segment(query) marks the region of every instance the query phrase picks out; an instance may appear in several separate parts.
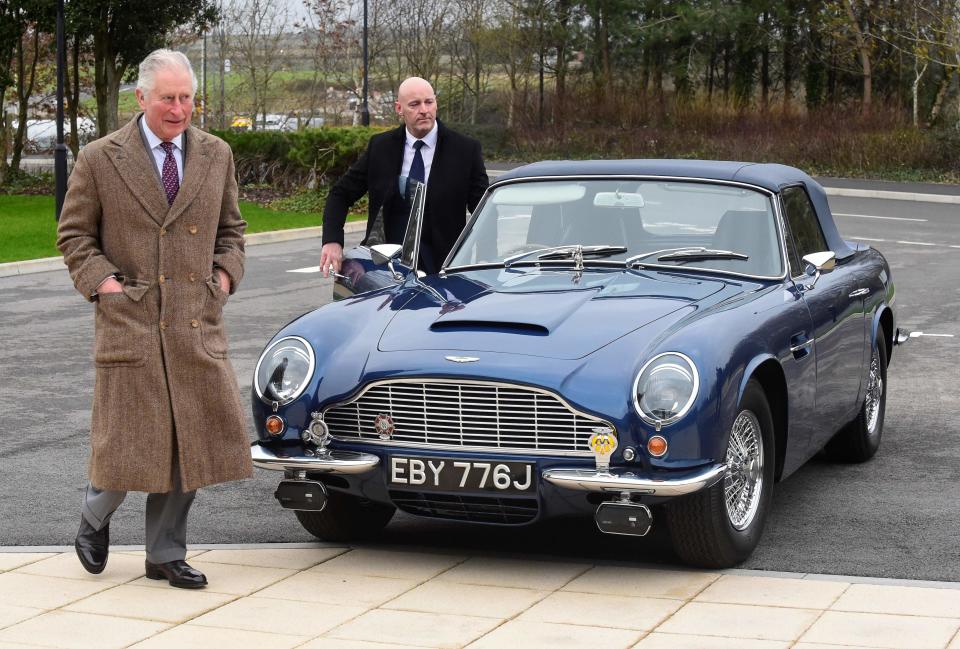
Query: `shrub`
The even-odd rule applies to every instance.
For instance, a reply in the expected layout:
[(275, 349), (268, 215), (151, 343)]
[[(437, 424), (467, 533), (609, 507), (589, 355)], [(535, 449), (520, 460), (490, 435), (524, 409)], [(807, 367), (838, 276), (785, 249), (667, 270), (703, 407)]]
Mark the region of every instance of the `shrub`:
[(377, 128), (338, 127), (327, 127), (293, 132), (264, 131), (239, 132), (227, 131), (213, 131), (216, 135), (225, 140), (233, 150), (240, 184), (265, 184), (285, 188), (308, 186), (312, 188), (319, 186), (329, 179), (339, 177), (363, 153), (370, 137), (384, 129)]

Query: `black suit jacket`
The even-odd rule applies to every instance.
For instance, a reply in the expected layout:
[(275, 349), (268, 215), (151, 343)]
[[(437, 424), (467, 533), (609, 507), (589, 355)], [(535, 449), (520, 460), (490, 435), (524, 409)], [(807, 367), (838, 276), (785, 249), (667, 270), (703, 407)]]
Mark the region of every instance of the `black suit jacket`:
[[(370, 236), (376, 214), (382, 206), (385, 220), (384, 226), (387, 242), (401, 243), (409, 211), (409, 204), (400, 191), (398, 180), (401, 172), (406, 134), (404, 125), (372, 137), (365, 152), (331, 188), (325, 205), (323, 225), (323, 243), (344, 243), (343, 229), (349, 207), (365, 194), (369, 194), (367, 231), (365, 239)], [(479, 142), (449, 129), (438, 121), (438, 139), (428, 180), (423, 233), (437, 267), (423, 269), (428, 272), (435, 272), (446, 257), (466, 223), (466, 213), (474, 210), (489, 184)]]

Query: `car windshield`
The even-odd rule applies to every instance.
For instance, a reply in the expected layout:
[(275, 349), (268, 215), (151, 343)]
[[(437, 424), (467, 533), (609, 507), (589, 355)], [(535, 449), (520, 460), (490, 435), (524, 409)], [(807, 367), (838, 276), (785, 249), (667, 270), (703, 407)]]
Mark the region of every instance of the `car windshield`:
[(541, 251), (570, 250), (582, 245), (583, 252), (603, 249), (604, 255), (581, 255), (584, 266), (654, 266), (702, 269), (765, 277), (780, 277), (783, 269), (779, 239), (770, 196), (750, 188), (705, 182), (646, 179), (527, 180), (494, 188), (447, 267), (449, 271), (460, 267), (497, 266), (563, 265), (572, 255), (543, 255)]

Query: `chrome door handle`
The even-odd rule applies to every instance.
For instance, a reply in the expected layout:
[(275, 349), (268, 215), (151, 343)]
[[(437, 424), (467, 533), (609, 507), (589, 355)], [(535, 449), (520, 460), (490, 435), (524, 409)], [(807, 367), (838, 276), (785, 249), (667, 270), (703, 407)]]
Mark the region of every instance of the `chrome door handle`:
[(853, 291), (847, 296), (851, 298), (869, 295), (871, 291), (869, 288), (863, 288)]

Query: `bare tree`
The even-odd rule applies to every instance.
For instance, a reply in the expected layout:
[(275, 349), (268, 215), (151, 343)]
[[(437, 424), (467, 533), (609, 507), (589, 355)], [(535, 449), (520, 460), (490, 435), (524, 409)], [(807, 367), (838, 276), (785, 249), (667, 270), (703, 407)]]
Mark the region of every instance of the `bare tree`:
[(231, 50), (236, 56), (236, 68), (244, 79), (243, 88), (249, 95), (249, 105), (253, 118), (253, 128), (257, 129), (257, 118), (262, 115), (264, 122), (270, 105), (270, 90), (276, 79), (277, 73), (285, 67), (286, 60), (281, 45), (288, 16), (287, 5), (267, 0), (233, 0), (225, 10), (230, 32)]

